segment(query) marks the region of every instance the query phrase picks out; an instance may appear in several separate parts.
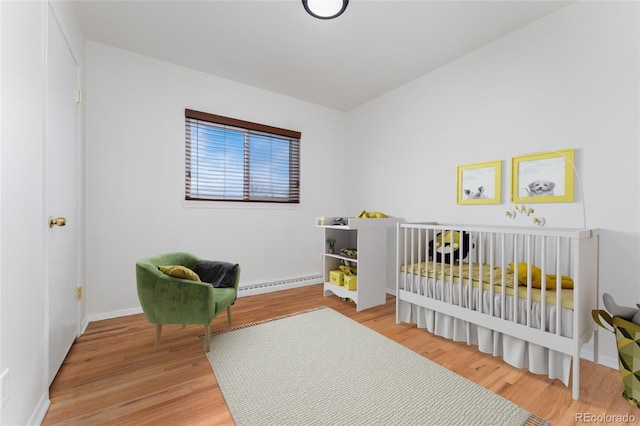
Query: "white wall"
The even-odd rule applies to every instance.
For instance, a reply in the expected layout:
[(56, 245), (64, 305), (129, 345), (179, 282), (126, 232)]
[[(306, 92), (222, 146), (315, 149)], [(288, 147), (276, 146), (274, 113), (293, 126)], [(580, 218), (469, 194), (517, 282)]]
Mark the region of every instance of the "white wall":
[[(242, 266), (241, 285), (317, 274), (321, 271), (320, 254), (323, 250), (322, 233), (314, 227), (314, 217), (322, 215), (345, 215), (346, 194), (344, 190), (346, 114), (93, 42), (87, 42), (87, 121), (87, 290), (89, 319), (139, 309), (135, 279), (135, 262), (139, 259), (169, 251), (189, 251), (201, 257), (237, 262)], [(302, 132), (301, 147), (301, 202), (299, 206), (247, 205), (229, 204), (197, 208), (184, 206), (184, 191), (185, 107)]]
[[(609, 292), (620, 302), (640, 302), (636, 263), (640, 260), (639, 207), (636, 198), (640, 192), (639, 160), (640, 118), (639, 7), (636, 2), (578, 2), (385, 95), (349, 113), (348, 152), (353, 161), (347, 177), (356, 189), (348, 199), (347, 208), (379, 210), (410, 220), (431, 220), (465, 223), (511, 224), (504, 214), (509, 206), (511, 156), (575, 147), (577, 168), (584, 190), (584, 201), (576, 181), (576, 203), (535, 204), (536, 212), (546, 217), (549, 226), (583, 227), (582, 200), (586, 207), (586, 226), (603, 229), (600, 246), (601, 292)], [(456, 205), (456, 165), (503, 159), (502, 205)], [(599, 351), (611, 361), (615, 359), (615, 345), (607, 332)]]
[(10, 396), (0, 415), (0, 423), (9, 425), (26, 423), (32, 411), (42, 397), (48, 394), (43, 378), (45, 362), (44, 340), (43, 251), (43, 186), (42, 177), (44, 124), (43, 120), (44, 80), (43, 58), (46, 4), (39, 2), (22, 3), (16, 2), (2, 2), (2, 83), (2, 155), (1, 172), (2, 176), (1, 199), (2, 255), (1, 264), (2, 303), (0, 307), (0, 324), (2, 340), (1, 371), (10, 368)]

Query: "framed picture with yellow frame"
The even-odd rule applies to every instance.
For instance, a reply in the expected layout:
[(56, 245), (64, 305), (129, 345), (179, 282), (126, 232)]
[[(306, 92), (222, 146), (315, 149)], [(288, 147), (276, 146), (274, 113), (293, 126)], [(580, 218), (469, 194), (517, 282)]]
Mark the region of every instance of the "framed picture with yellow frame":
[(574, 149), (567, 149), (558, 151), (530, 154), (512, 158), (511, 173), (511, 200), (515, 203), (523, 202), (532, 203), (574, 202)]
[(467, 204), (471, 205), (478, 204), (501, 204), (501, 160), (457, 166), (457, 204)]

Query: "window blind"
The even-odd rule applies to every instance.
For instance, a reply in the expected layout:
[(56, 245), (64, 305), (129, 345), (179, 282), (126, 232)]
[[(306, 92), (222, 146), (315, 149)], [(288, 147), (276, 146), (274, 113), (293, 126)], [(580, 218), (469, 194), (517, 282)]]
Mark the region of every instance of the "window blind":
[(185, 200), (196, 200), (293, 203), (299, 203), (300, 195), (300, 132), (293, 131), (192, 110), (185, 109), (186, 142), (185, 169)]

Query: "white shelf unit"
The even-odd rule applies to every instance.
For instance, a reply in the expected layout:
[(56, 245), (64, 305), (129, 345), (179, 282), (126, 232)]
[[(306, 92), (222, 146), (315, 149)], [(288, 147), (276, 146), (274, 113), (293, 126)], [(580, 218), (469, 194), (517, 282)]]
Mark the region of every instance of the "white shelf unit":
[[(353, 300), (356, 304), (358, 311), (384, 304), (386, 300), (387, 279), (388, 275), (387, 270), (390, 257), (387, 256), (387, 242), (388, 230), (397, 226), (401, 219), (397, 218), (344, 218), (348, 221), (346, 225), (330, 225), (338, 218), (332, 217), (325, 217), (325, 225), (321, 225), (321, 219), (316, 217), (316, 226), (324, 229), (323, 238), (325, 250), (323, 257), (324, 296), (336, 295), (336, 296)], [(352, 265), (357, 267), (357, 289), (352, 291), (347, 290), (344, 286), (338, 286), (329, 282), (329, 271), (336, 270), (345, 261)], [(341, 248), (357, 249), (357, 259), (346, 257), (339, 255)], [(336, 240), (333, 254), (328, 253), (328, 245), (326, 241), (329, 237)]]

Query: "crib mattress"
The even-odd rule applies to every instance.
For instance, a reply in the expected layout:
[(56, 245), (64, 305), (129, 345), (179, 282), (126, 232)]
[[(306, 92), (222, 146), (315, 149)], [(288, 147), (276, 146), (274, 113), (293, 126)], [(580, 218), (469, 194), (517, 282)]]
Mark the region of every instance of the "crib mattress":
[[(530, 315), (531, 327), (541, 329), (541, 321), (543, 307), (540, 301), (532, 301), (531, 306), (527, 306), (526, 293), (524, 297), (519, 297), (516, 301), (512, 291), (510, 295), (507, 287), (506, 296), (503, 301), (500, 292), (494, 292), (492, 299), (490, 291), (484, 291), (480, 297), (479, 292), (479, 285), (474, 285), (470, 295), (468, 284), (463, 283), (462, 292), (458, 281), (453, 283), (433, 278), (401, 273), (400, 278), (402, 283), (406, 274), (407, 279), (419, 278), (415, 281), (401, 284), (400, 288), (432, 299), (439, 300), (476, 311), (481, 311), (489, 315), (491, 305), (493, 304), (493, 315), (499, 318), (502, 314), (501, 309), (504, 302), (504, 318), (509, 321), (513, 321), (514, 315), (517, 315), (519, 324), (526, 324), (527, 316)], [(561, 329), (561, 335), (565, 337), (573, 337), (573, 310), (566, 308), (562, 308), (560, 313)], [(545, 323), (545, 331), (555, 334), (557, 325), (556, 310), (556, 305), (548, 303), (544, 307)], [(482, 305), (480, 310), (480, 299)]]
[[(517, 282), (514, 273), (506, 269), (504, 275), (501, 268), (492, 268), (487, 264), (473, 264), (463, 263), (461, 267), (457, 264), (451, 265), (444, 263), (435, 263), (431, 262), (420, 262), (401, 266), (401, 272), (410, 272), (405, 279), (409, 281), (420, 276), (432, 278), (447, 282), (452, 282), (457, 285), (462, 284), (468, 286), (471, 281), (473, 288), (479, 288), (482, 281), (482, 288), (489, 293), (493, 281), (493, 291), (497, 294), (502, 293), (504, 282), (505, 295), (514, 296), (515, 292), (514, 283)], [(561, 307), (572, 310), (574, 306), (574, 297), (572, 289), (561, 289)], [(547, 305), (556, 305), (557, 299), (556, 290), (546, 289), (545, 298)], [(535, 302), (542, 302), (542, 289), (531, 288), (531, 299)], [(526, 286), (518, 285), (518, 298), (526, 300), (528, 290)]]

